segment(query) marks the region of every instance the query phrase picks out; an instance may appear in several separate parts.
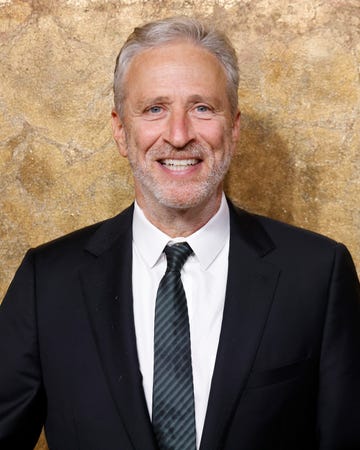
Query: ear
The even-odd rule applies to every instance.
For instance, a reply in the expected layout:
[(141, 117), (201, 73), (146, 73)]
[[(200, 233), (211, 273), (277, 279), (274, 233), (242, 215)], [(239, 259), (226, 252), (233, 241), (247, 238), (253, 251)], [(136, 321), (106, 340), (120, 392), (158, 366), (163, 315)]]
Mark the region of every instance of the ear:
[(117, 112), (113, 109), (111, 114), (112, 118), (112, 129), (113, 137), (117, 145), (119, 152), (123, 157), (127, 157), (128, 154), (127, 149), (125, 133), (124, 125)]
[(232, 132), (232, 140), (234, 144), (235, 144), (239, 141), (240, 133), (241, 111), (237, 111), (237, 112), (234, 118), (233, 117)]

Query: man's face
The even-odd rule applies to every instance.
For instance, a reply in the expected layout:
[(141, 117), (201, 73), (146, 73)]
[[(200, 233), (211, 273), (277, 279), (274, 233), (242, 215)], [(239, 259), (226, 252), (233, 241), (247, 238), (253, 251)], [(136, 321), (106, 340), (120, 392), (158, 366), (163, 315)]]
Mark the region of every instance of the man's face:
[(222, 187), (222, 181), (228, 169), (233, 151), (237, 141), (239, 132), (239, 114), (232, 116), (226, 89), (226, 79), (222, 66), (212, 54), (186, 41), (181, 41), (141, 52), (133, 59), (124, 79), (125, 97), (122, 117), (113, 111), (113, 133), (121, 154), (128, 158), (134, 175), (136, 198), (142, 209), (158, 207), (179, 208), (184, 209), (199, 206), (220, 198)]

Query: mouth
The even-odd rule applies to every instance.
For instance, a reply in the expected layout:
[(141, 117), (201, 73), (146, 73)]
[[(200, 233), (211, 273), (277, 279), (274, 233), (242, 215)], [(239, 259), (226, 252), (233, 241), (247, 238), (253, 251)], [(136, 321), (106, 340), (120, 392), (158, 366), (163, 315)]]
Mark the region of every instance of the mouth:
[(191, 158), (193, 159), (165, 159), (159, 160), (160, 164), (167, 168), (168, 169), (174, 171), (182, 171), (187, 169), (200, 163), (201, 161), (198, 159)]

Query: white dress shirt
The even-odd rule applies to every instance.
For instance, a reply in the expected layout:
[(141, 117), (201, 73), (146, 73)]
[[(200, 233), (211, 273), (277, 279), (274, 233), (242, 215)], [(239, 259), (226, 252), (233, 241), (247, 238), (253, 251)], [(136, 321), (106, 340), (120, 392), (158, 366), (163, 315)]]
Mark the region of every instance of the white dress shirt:
[(145, 395), (150, 417), (152, 412), (154, 316), (157, 289), (166, 269), (166, 255), (162, 252), (168, 243), (187, 241), (194, 252), (185, 263), (181, 273), (188, 306), (190, 330), (195, 406), (195, 415), (197, 446), (199, 448), (205, 417), (221, 327), (227, 278), (230, 228), (229, 221), (229, 209), (223, 193), (220, 209), (207, 224), (193, 234), (185, 238), (170, 238), (148, 221), (139, 206), (135, 203), (133, 222), (133, 256), (132, 279), (135, 324), (137, 348)]

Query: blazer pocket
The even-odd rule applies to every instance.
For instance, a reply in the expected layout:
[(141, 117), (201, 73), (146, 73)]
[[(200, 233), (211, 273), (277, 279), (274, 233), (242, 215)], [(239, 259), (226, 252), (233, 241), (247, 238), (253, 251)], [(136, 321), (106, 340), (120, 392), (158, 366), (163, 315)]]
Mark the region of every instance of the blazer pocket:
[(314, 364), (313, 359), (310, 358), (287, 365), (276, 368), (260, 371), (255, 371), (251, 372), (247, 383), (246, 388), (255, 388), (291, 380), (304, 375)]

